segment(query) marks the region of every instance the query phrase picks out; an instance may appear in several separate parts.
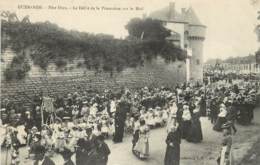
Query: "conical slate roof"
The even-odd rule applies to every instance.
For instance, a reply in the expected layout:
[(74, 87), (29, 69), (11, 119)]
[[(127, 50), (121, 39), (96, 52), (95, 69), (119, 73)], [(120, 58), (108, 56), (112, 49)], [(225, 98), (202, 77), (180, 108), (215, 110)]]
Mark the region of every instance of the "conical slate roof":
[(187, 23), (188, 22), (189, 24), (196, 25), (203, 25), (199, 19), (197, 15), (192, 7), (191, 7), (185, 12), (185, 16), (184, 17)]
[(194, 25), (200, 25), (204, 26), (200, 21), (197, 15), (192, 7), (191, 7), (188, 9), (182, 9), (182, 12), (180, 13), (175, 10), (175, 5), (172, 3), (170, 3), (170, 5), (159, 10), (155, 11), (151, 13), (150, 12), (150, 17), (154, 19), (156, 19), (169, 22), (179, 22), (186, 23)]

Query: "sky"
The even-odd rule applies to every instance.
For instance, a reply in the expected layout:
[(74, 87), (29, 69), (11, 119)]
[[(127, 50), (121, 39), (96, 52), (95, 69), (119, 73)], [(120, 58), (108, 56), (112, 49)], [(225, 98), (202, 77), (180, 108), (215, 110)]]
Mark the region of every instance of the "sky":
[[(100, 33), (111, 34), (118, 38), (123, 38), (128, 35), (125, 26), (132, 17), (141, 17), (145, 14), (149, 15), (150, 12), (168, 6), (170, 2), (176, 2), (176, 9), (179, 10), (184, 7), (192, 6), (203, 24), (207, 26), (206, 38), (204, 42), (204, 61), (214, 58), (224, 59), (230, 57), (245, 56), (251, 53), (252, 55), (257, 50), (259, 45), (256, 34), (254, 32), (254, 27), (260, 22), (257, 22), (257, 10), (260, 9), (260, 0), (188, 0), (11, 0), (7, 1), (0, 1), (0, 9), (12, 11), (16, 13), (20, 19), (25, 16), (29, 15), (31, 22), (38, 22), (49, 21), (69, 30), (75, 30), (93, 33)], [(43, 9), (18, 9), (18, 5), (41, 5)], [(103, 10), (105, 9), (102, 7), (133, 8), (134, 10), (121, 11), (115, 10)], [(73, 5), (75, 7), (92, 7), (100, 10), (72, 10)], [(251, 1), (256, 1), (255, 5), (252, 5)], [(66, 6), (68, 10), (61, 9)], [(52, 5), (52, 10), (48, 7)], [(58, 5), (61, 8), (57, 9)]]

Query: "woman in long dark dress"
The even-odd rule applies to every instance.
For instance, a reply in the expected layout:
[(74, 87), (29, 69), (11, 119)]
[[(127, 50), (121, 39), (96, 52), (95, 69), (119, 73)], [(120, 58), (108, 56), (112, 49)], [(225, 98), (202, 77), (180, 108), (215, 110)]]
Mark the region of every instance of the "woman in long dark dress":
[(187, 139), (186, 137), (187, 141), (197, 143), (202, 141), (203, 139), (201, 124), (200, 119), (200, 114), (198, 106), (193, 112), (192, 118), (191, 121), (191, 127), (189, 131), (189, 132)]
[(199, 103), (200, 104), (199, 108), (200, 106), (200, 112), (201, 116), (206, 116), (206, 101), (204, 96), (202, 94), (201, 99)]
[(181, 132), (179, 128), (175, 125), (174, 128), (173, 126), (167, 137), (166, 142), (167, 145), (166, 152), (164, 160), (164, 165), (179, 165), (180, 163), (180, 150), (181, 136)]

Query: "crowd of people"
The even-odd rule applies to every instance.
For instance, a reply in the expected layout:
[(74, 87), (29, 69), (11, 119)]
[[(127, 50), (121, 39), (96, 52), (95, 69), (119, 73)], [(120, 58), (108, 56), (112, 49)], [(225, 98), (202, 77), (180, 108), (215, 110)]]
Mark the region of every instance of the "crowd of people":
[[(49, 158), (56, 153), (61, 154), (64, 159), (64, 163), (69, 165), (73, 164), (80, 165), (84, 164), (103, 165), (107, 164), (110, 150), (104, 139), (112, 138), (114, 143), (118, 143), (123, 142), (124, 135), (128, 134), (133, 136), (132, 145), (132, 151), (134, 155), (141, 159), (145, 159), (149, 158), (149, 135), (151, 130), (157, 127), (161, 127), (166, 126), (167, 134), (166, 142), (167, 146), (164, 162), (165, 165), (179, 165), (180, 159), (180, 144), (182, 139), (194, 143), (198, 143), (203, 140), (203, 136), (200, 119), (201, 116), (207, 116), (212, 123), (214, 131), (220, 131), (224, 130), (224, 137), (225, 155), (229, 155), (231, 143), (230, 136), (236, 132), (235, 121), (252, 120), (257, 86), (252, 83), (244, 83), (238, 86), (231, 83), (221, 83), (204, 85), (197, 83), (191, 84), (185, 83), (173, 89), (169, 89), (164, 87), (158, 88), (151, 88), (145, 87), (131, 91), (125, 88), (117, 92), (106, 90), (102, 93), (94, 91), (89, 91), (70, 93), (63, 97), (59, 96), (54, 99), (46, 97), (36, 97), (32, 108), (25, 110), (16, 109), (8, 99), (3, 101), (1, 109), (1, 126), (6, 130), (5, 135), (1, 142), (3, 147), (11, 149), (12, 164), (19, 164), (19, 148), (22, 144), (28, 147), (28, 159), (34, 159), (36, 163), (45, 161), (53, 163)], [(71, 156), (75, 153), (76, 161), (71, 161)], [(248, 109), (240, 109), (241, 105), (247, 105)], [(219, 158), (219, 162), (223, 161), (223, 156)]]

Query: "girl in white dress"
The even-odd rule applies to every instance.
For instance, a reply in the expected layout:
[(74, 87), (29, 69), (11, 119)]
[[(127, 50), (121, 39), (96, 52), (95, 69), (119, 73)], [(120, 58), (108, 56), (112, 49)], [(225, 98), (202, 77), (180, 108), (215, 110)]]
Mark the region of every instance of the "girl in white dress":
[(138, 158), (143, 159), (147, 159), (149, 156), (149, 127), (146, 125), (144, 120), (141, 120), (140, 123), (139, 134), (139, 138), (133, 150), (133, 152)]
[(102, 116), (101, 123), (101, 134), (105, 137), (107, 138), (109, 133), (108, 122), (107, 117), (106, 116)]
[(146, 122), (147, 124), (150, 128), (154, 128), (155, 124), (154, 115), (153, 109), (151, 107), (147, 113), (147, 118)]

